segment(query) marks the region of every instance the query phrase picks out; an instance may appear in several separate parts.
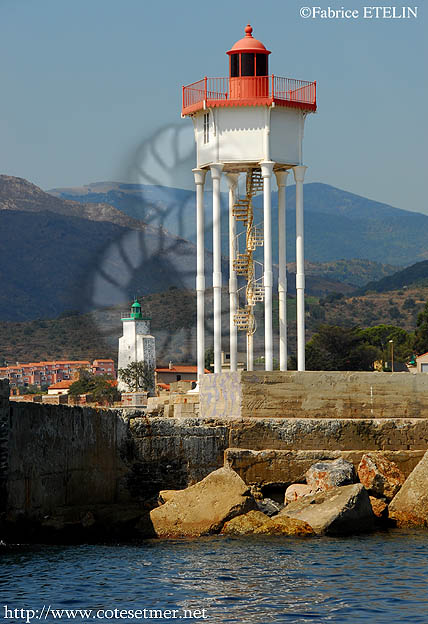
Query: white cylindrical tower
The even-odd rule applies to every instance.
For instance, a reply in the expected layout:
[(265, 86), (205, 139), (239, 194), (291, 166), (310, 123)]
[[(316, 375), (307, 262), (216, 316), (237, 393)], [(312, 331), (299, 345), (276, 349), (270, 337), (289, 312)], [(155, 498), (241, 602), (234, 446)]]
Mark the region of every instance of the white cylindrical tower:
[[(221, 297), (222, 283), (221, 260), (221, 216), (220, 181), (223, 172), (229, 184), (229, 246), (230, 355), (231, 371), (237, 370), (237, 330), (244, 330), (247, 335), (247, 367), (253, 369), (253, 338), (256, 328), (254, 311), (257, 304), (264, 301), (264, 359), (266, 371), (273, 370), (275, 344), (272, 319), (273, 303), (272, 219), (271, 193), (272, 175), (275, 174), (278, 186), (279, 318), (279, 348), (280, 370), (287, 369), (285, 210), (285, 181), (289, 170), (293, 170), (296, 182), (296, 264), (298, 369), (304, 371), (304, 264), (303, 241), (303, 179), (306, 168), (302, 160), (302, 145), (304, 124), (307, 114), (316, 111), (316, 83), (281, 77), (269, 73), (268, 63), (270, 52), (263, 44), (252, 36), (252, 28), (247, 24), (244, 35), (227, 53), (229, 57), (229, 76), (224, 78), (204, 78), (183, 88), (182, 116), (191, 117), (194, 126), (198, 167), (194, 171), (197, 190), (197, 262), (198, 374), (203, 372), (204, 333), (203, 329), (204, 315), (203, 234), (200, 229), (203, 218), (203, 187), (206, 171), (210, 170), (213, 184), (213, 279), (214, 301), (214, 366), (216, 374), (221, 371)], [(252, 198), (259, 192), (263, 192), (263, 215), (258, 224)], [(241, 172), (246, 176), (245, 190), (238, 195), (236, 180)], [(259, 271), (260, 258), (257, 248), (263, 246), (263, 270)]]
[[(118, 369), (125, 369), (130, 364), (134, 362), (144, 362), (155, 370), (156, 365), (155, 338), (150, 333), (150, 317), (143, 317), (140, 303), (136, 299), (132, 305), (130, 312), (122, 315), (123, 331), (123, 336), (119, 338)], [(118, 390), (123, 392), (128, 390), (127, 385), (118, 377)]]

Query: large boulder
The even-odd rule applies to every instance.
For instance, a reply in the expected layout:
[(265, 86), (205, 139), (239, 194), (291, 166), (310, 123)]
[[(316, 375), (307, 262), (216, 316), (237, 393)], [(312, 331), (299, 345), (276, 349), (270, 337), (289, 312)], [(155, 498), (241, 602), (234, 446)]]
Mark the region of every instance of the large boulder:
[(286, 488), (284, 501), (286, 505), (287, 504), (296, 500), (302, 497), (302, 496), (306, 496), (314, 493), (312, 489), (309, 485), (305, 484), (293, 484)]
[(173, 537), (198, 536), (218, 533), (226, 522), (234, 517), (248, 512), (256, 508), (255, 502), (249, 491), (248, 487), (236, 472), (227, 467), (223, 467), (211, 473), (200, 482), (183, 490), (177, 491), (171, 499), (161, 506), (154, 509), (150, 512), (150, 518), (156, 535), (160, 537)]
[(265, 524), (269, 520), (269, 516), (259, 511), (253, 510), (245, 514), (238, 516), (225, 523), (221, 532), (222, 534), (235, 535), (243, 535), (252, 534), (259, 527)]
[(408, 477), (401, 488), (392, 501), (389, 506), (389, 517), (397, 522), (398, 526), (415, 526), (428, 527), (428, 453), (427, 451), (421, 460)]
[(301, 536), (314, 535), (315, 533), (312, 527), (307, 522), (294, 518), (283, 516), (276, 516), (271, 518), (263, 525), (255, 529), (254, 534), (263, 535), (286, 535)]
[(289, 517), (298, 519), (308, 523), (316, 533), (333, 535), (350, 534), (368, 531), (374, 528), (375, 519), (367, 491), (362, 484), (351, 484), (326, 491), (303, 497), (287, 505), (277, 517)]
[(405, 481), (405, 477), (396, 464), (378, 454), (368, 453), (364, 454), (358, 467), (358, 474), (360, 481), (366, 488), (372, 496), (379, 498), (384, 498), (389, 501), (395, 496)]
[(306, 482), (313, 491), (327, 491), (332, 489), (338, 487), (354, 483), (357, 480), (354, 465), (350, 462), (341, 458), (331, 461), (327, 461), (317, 462), (308, 469), (306, 473)]

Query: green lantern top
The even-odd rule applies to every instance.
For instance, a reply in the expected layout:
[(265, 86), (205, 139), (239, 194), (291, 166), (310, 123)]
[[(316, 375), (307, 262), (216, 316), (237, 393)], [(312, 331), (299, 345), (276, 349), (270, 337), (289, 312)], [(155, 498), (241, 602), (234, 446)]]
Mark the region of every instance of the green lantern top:
[(142, 315), (141, 306), (137, 299), (135, 299), (134, 302), (131, 307), (131, 313), (130, 318), (137, 319), (143, 319)]
[(142, 309), (140, 304), (137, 299), (136, 297), (131, 307), (129, 316), (125, 315), (122, 318), (122, 320), (145, 320), (149, 321), (152, 319), (149, 317), (143, 317), (142, 313)]

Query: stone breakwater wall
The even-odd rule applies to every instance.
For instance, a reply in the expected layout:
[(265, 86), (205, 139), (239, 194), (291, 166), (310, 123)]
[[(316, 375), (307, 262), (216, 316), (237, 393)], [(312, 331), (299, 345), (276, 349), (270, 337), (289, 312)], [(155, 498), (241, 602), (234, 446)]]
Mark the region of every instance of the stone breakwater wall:
[(428, 374), (353, 372), (303, 372), (291, 371), (283, 372), (275, 371), (271, 372), (259, 371), (249, 372), (241, 371), (234, 373), (225, 373), (204, 375), (200, 384), (200, 413), (205, 417), (231, 416), (248, 418), (337, 418), (341, 419), (416, 418), (428, 418)]
[(314, 461), (342, 456), (358, 465), (364, 451), (376, 451), (395, 461), (407, 477), (428, 447), (428, 419), (412, 413), (414, 417), (348, 418), (312, 418), (297, 412), (294, 418), (231, 416), (227, 413), (214, 417), (147, 418), (138, 410), (101, 410), (79, 407), (8, 402), (8, 385), (0, 382), (0, 486), (4, 488), (0, 500), (0, 508), (11, 521), (20, 517), (41, 518), (63, 508), (84, 509), (97, 506), (138, 505), (154, 497), (160, 490), (184, 488), (199, 481), (226, 462), (240, 474), (246, 483), (283, 484), (295, 482)]
[(6, 510), (7, 502), (8, 461), (9, 422), (9, 386), (8, 381), (0, 380), (0, 513)]
[(40, 516), (51, 512), (58, 507), (114, 503), (121, 497), (121, 477), (126, 470), (118, 452), (122, 439), (126, 437), (127, 425), (115, 412), (86, 408), (11, 402), (9, 418), (7, 484), (7, 511), (14, 516), (25, 515)]

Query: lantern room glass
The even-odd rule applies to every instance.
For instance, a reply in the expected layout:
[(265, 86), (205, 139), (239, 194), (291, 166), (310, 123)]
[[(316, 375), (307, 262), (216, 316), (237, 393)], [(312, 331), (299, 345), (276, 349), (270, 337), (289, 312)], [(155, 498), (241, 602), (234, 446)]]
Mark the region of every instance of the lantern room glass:
[(237, 53), (235, 54), (231, 54), (230, 59), (230, 77), (235, 78), (239, 77), (266, 76), (268, 75), (268, 57), (266, 54), (256, 53)]

